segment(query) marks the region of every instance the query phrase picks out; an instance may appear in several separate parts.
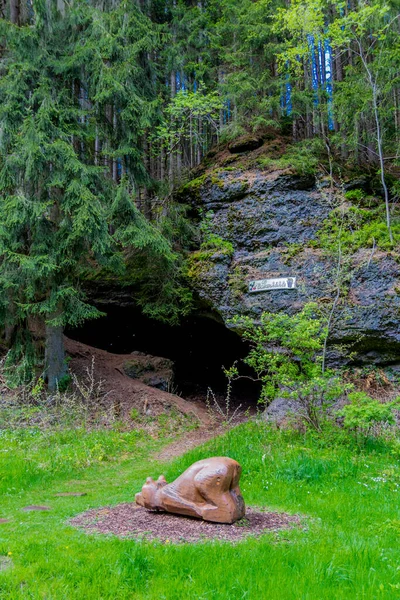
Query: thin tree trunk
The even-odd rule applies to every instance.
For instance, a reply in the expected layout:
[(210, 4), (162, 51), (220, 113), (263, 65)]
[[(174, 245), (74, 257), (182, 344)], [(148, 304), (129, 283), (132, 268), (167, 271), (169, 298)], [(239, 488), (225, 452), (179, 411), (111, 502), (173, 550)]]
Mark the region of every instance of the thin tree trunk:
[[(113, 125), (112, 127), (113, 129), (113, 138), (116, 139), (117, 137), (117, 114), (115, 106), (114, 105), (112, 109), (113, 117), (112, 121)], [(112, 178), (114, 182), (117, 182), (118, 177), (117, 174), (117, 159), (114, 157), (112, 161)]]
[(192, 169), (194, 165), (194, 160), (193, 155), (194, 151), (193, 132), (193, 118), (191, 113), (190, 118), (190, 129), (189, 142), (190, 146), (189, 151), (189, 157), (190, 169)]
[[(144, 164), (148, 177), (152, 179), (151, 173), (150, 152), (150, 147), (148, 137), (148, 132), (145, 130), (143, 142)], [(148, 187), (146, 182), (143, 188), (143, 193), (142, 197), (143, 209), (145, 215), (147, 219), (151, 220), (151, 204), (150, 195)]]
[[(174, 180), (175, 172), (175, 154), (173, 148), (174, 144), (171, 142), (170, 150), (169, 163), (169, 173), (170, 185), (172, 185)], [(172, 100), (176, 94), (176, 73), (173, 69), (170, 76), (170, 96)]]
[(391, 221), (388, 189), (386, 184), (385, 175), (385, 170), (383, 152), (383, 143), (378, 106), (378, 93), (377, 84), (373, 77), (370, 69), (366, 60), (364, 52), (360, 40), (357, 41), (359, 47), (360, 57), (366, 72), (371, 87), (373, 108), (376, 128), (378, 154), (379, 158), (381, 183), (383, 188), (384, 194), (386, 214), (386, 223), (389, 235), (390, 242), (393, 244), (393, 237), (391, 227)]
[(163, 144), (161, 148), (160, 159), (160, 181), (163, 182), (165, 177), (165, 163), (166, 159), (165, 152), (165, 148)]
[[(65, 352), (63, 336), (63, 326), (56, 326), (46, 323), (45, 356), (45, 372), (49, 391), (53, 391), (57, 390), (59, 383), (63, 377), (67, 375), (67, 367), (65, 359)], [(59, 316), (59, 312), (48, 315), (49, 321)]]
[(10, 0), (10, 19), (13, 24), (19, 25), (20, 17), (20, 0)]
[(95, 147), (94, 159), (94, 163), (96, 166), (99, 165), (99, 160), (100, 152), (101, 148), (100, 141), (98, 133), (98, 128), (96, 127)]
[(65, 17), (65, 0), (57, 0), (57, 8), (63, 17), (64, 15)]
[(326, 367), (326, 360), (328, 339), (331, 331), (332, 323), (337, 306), (340, 298), (341, 292), (342, 268), (342, 254), (341, 239), (342, 225), (340, 225), (338, 243), (338, 256), (336, 272), (335, 283), (336, 291), (334, 299), (331, 310), (329, 314), (326, 329), (326, 334), (324, 340), (322, 356), (322, 373), (325, 373)]

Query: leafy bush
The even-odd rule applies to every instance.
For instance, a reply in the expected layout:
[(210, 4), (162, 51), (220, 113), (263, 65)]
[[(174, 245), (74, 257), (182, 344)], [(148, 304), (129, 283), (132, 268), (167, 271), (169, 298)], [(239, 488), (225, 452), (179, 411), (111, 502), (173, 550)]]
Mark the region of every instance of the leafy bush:
[(354, 392), (348, 395), (351, 403), (347, 405), (337, 412), (338, 416), (344, 417), (343, 425), (347, 430), (360, 434), (367, 435), (372, 433), (375, 426), (385, 424), (394, 424), (395, 420), (394, 411), (400, 409), (400, 397), (390, 402), (383, 403), (376, 399), (373, 399), (364, 392)]
[(320, 320), (315, 317), (316, 303), (308, 303), (299, 314), (291, 316), (283, 313), (277, 314), (266, 312), (262, 314), (260, 323), (255, 323), (248, 317), (236, 317), (232, 322), (242, 330), (243, 337), (251, 343), (251, 350), (244, 362), (253, 368), (262, 384), (261, 402), (269, 403), (278, 396), (295, 399), (300, 405), (300, 415), (305, 423), (315, 429), (320, 429), (329, 409), (347, 387), (333, 371), (322, 369), (322, 351), (327, 329)]

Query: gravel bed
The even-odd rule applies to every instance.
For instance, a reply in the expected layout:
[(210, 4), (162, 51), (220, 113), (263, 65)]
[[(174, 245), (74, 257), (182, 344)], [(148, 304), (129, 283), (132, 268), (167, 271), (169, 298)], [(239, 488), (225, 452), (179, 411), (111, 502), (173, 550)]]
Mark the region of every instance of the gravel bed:
[(283, 513), (269, 512), (265, 509), (247, 507), (245, 518), (233, 524), (222, 524), (207, 522), (202, 520), (160, 512), (149, 511), (132, 503), (124, 503), (116, 506), (90, 510), (80, 514), (69, 521), (73, 526), (81, 528), (90, 533), (110, 534), (125, 538), (156, 540), (166, 543), (198, 542), (207, 540), (230, 541), (238, 541), (250, 536), (258, 536), (269, 531), (275, 531), (284, 528), (288, 529), (300, 525), (300, 516)]

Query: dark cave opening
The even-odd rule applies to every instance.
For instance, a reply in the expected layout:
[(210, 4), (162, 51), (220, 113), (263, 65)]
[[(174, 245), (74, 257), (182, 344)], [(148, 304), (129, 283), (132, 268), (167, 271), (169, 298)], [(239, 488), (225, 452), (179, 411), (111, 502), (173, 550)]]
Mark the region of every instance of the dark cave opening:
[(260, 397), (260, 383), (247, 378), (255, 375), (242, 361), (249, 351), (249, 346), (236, 334), (215, 319), (199, 316), (194, 316), (183, 319), (179, 326), (172, 326), (151, 319), (145, 316), (137, 309), (131, 307), (109, 306), (99, 308), (107, 313), (105, 317), (85, 322), (81, 327), (66, 330), (66, 335), (75, 340), (117, 354), (129, 354), (135, 351), (171, 359), (174, 363), (174, 389), (184, 397), (205, 397), (209, 387), (220, 398), (226, 394), (227, 380), (223, 372), (223, 367), (230, 368), (236, 360), (240, 374), (244, 377), (233, 382), (232, 395), (233, 406), (241, 403), (243, 407), (254, 406)]

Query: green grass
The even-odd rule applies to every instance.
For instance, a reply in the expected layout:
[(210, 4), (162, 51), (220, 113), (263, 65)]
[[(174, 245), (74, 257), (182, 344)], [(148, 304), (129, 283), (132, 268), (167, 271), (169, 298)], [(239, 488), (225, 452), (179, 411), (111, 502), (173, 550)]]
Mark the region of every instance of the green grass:
[[(248, 423), (164, 466), (151, 459), (151, 454), (164, 443), (148, 437), (143, 433), (93, 432), (56, 432), (48, 435), (30, 430), (0, 433), (0, 517), (11, 518), (11, 523), (0, 525), (0, 570), (0, 599), (93, 600), (269, 599), (296, 600), (400, 598), (400, 477), (399, 456), (396, 446), (371, 443), (362, 449), (339, 440), (335, 443), (324, 443), (318, 438), (272, 429), (264, 424)], [(192, 462), (210, 454), (230, 456), (239, 460), (243, 467), (241, 487), (247, 503), (305, 515), (304, 528), (270, 534), (233, 545), (225, 543), (206, 543), (176, 546), (151, 542), (138, 542), (97, 535), (87, 535), (66, 524), (68, 518), (89, 508), (129, 501), (148, 475), (158, 476), (163, 470), (168, 479), (176, 476)], [(24, 513), (19, 509), (29, 504), (48, 504), (53, 510), (49, 512)], [(84, 497), (55, 498), (53, 494), (65, 491), (87, 491)], [(12, 557), (12, 568), (4, 557)]]

